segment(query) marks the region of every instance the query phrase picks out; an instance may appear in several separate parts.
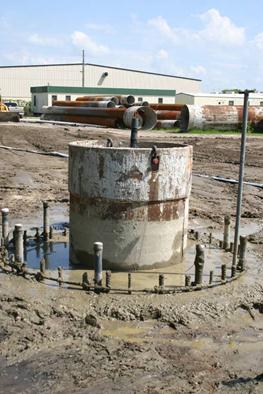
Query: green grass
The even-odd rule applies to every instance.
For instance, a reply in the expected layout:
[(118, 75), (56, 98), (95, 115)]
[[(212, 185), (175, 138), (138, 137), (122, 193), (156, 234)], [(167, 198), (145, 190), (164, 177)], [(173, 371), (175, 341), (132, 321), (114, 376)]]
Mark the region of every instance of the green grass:
[[(180, 132), (180, 128), (176, 128), (172, 129), (166, 129), (152, 130), (156, 132), (161, 132), (163, 131), (169, 133), (177, 133), (183, 135), (220, 135), (240, 135), (242, 131), (238, 130), (226, 130), (228, 131), (222, 130), (209, 129), (207, 130), (193, 129), (189, 131), (185, 132)], [(253, 132), (249, 131), (247, 134), (249, 135), (247, 136), (259, 137), (263, 137), (263, 133)]]

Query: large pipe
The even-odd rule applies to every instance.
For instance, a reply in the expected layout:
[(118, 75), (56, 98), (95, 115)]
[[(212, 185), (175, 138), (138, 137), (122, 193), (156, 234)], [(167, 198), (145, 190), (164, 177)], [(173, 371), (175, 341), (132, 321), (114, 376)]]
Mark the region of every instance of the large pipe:
[(157, 122), (154, 128), (157, 129), (171, 129), (178, 128), (180, 124), (178, 120), (157, 120)]
[(112, 101), (117, 105), (119, 104), (119, 100), (118, 97), (114, 96), (81, 96), (83, 97), (78, 97), (77, 96), (76, 101)]
[(148, 130), (154, 128), (155, 125), (157, 121), (157, 117), (155, 111), (149, 107), (144, 107), (134, 106), (126, 109), (123, 115), (123, 121), (125, 125), (128, 129), (132, 127), (132, 119), (135, 117), (139, 118), (138, 119), (138, 128), (142, 129), (143, 130)]
[(125, 128), (122, 120), (122, 116), (120, 119), (107, 118), (91, 116), (74, 115), (52, 114), (45, 114), (43, 118), (41, 119), (50, 120), (68, 122), (76, 123), (91, 124), (113, 128)]
[(160, 120), (176, 120), (180, 119), (181, 113), (181, 111), (174, 111), (162, 110), (158, 110), (156, 111), (157, 119)]
[(57, 106), (74, 107), (90, 107), (109, 108), (114, 108), (116, 105), (116, 103), (112, 101), (53, 101), (53, 106)]
[(52, 106), (50, 107), (43, 107), (45, 112), (41, 117), (41, 119), (48, 120), (58, 120), (63, 121), (66, 119), (66, 115), (72, 115), (76, 118), (86, 117), (85, 121), (75, 120), (69, 120), (74, 122), (75, 121), (81, 123), (89, 123), (88, 117), (100, 117), (112, 119), (117, 119), (120, 121), (124, 120), (122, 121), (127, 128), (131, 128), (132, 123), (132, 119), (135, 115), (139, 120), (139, 126), (142, 130), (146, 130), (151, 129), (155, 126), (157, 119), (155, 111), (148, 107), (140, 107), (134, 106), (127, 109), (125, 108), (98, 108), (68, 107)]
[(72, 115), (93, 116), (97, 117), (112, 118), (122, 118), (123, 115), (126, 110), (126, 108), (100, 108), (78, 107), (73, 107), (51, 106), (47, 107), (43, 106), (44, 115), (47, 114), (53, 114)]
[[(234, 106), (212, 105), (186, 105), (182, 108), (181, 115), (180, 127), (182, 131), (187, 131), (191, 129), (203, 129), (201, 130), (209, 129), (232, 130), (241, 129), (243, 116), (243, 106)], [(250, 106), (248, 110), (248, 120), (255, 131), (263, 131), (263, 107), (259, 106)]]
[(135, 103), (135, 97), (131, 95), (126, 95), (128, 96), (122, 95), (118, 95), (120, 96), (116, 96), (119, 100), (120, 104), (129, 105), (131, 105)]
[(162, 110), (177, 111), (181, 111), (181, 110), (183, 106), (182, 104), (150, 104), (150, 107), (155, 110)]

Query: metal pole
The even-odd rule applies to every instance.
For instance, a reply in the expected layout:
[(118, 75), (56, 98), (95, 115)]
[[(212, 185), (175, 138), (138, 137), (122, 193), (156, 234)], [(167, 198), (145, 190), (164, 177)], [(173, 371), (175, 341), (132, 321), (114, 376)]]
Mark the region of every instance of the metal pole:
[(86, 51), (82, 50), (82, 87), (86, 86), (85, 85), (85, 52)]
[(130, 147), (133, 148), (137, 148), (138, 146), (137, 137), (138, 133), (139, 121), (137, 117), (133, 117), (132, 120), (131, 134), (130, 139)]
[(238, 195), (237, 200), (236, 219), (235, 226), (234, 247), (232, 265), (236, 267), (238, 247), (239, 233), (240, 221), (242, 201), (243, 188), (244, 168), (245, 159), (246, 137), (247, 130), (248, 114), (248, 102), (250, 90), (246, 90), (240, 93), (244, 93), (243, 117), (242, 132), (241, 138), (240, 161), (239, 174)]

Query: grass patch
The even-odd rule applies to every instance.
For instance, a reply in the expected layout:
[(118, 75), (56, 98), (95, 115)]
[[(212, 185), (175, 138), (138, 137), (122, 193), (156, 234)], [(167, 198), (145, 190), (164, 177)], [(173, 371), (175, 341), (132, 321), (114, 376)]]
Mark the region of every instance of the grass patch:
[[(185, 132), (181, 132), (179, 128), (176, 128), (172, 129), (159, 129), (151, 130), (157, 132), (161, 132), (163, 131), (167, 133), (176, 133), (187, 136), (188, 135), (241, 135), (241, 130), (226, 130), (206, 129), (208, 130), (193, 129), (189, 131)], [(259, 137), (263, 137), (263, 133), (253, 132), (249, 130), (248, 130), (247, 134), (248, 136)]]

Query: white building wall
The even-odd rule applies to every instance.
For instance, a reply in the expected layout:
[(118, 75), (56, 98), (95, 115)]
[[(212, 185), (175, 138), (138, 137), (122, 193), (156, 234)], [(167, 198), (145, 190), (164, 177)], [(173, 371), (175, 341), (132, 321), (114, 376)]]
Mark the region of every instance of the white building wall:
[[(183, 93), (177, 93), (175, 99), (175, 104), (210, 105), (243, 105), (244, 98), (242, 94), (202, 94), (203, 93), (194, 95)], [(256, 106), (263, 105), (263, 94), (257, 93), (251, 93), (249, 97), (249, 105)]]
[[(30, 100), (31, 97), (30, 92), (30, 86), (44, 86), (48, 85), (59, 86), (81, 86), (82, 76), (82, 64), (74, 65), (55, 65), (8, 67), (0, 67), (0, 92), (4, 100), (9, 99), (19, 99)], [(171, 89), (196, 93), (200, 88), (200, 80), (188, 79), (178, 77), (153, 74), (144, 72), (91, 65), (85, 65), (85, 86), (90, 87), (136, 88), (159, 89)], [(106, 77), (102, 77), (105, 72), (109, 73)]]

